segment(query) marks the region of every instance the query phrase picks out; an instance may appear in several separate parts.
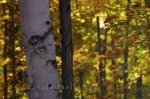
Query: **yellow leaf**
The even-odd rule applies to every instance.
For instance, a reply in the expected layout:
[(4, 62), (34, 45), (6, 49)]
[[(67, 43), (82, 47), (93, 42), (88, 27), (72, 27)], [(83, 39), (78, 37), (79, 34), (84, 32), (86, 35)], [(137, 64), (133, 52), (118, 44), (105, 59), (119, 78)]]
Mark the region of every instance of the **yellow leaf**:
[(3, 66), (10, 62), (10, 58), (6, 58), (2, 64), (2, 66)]

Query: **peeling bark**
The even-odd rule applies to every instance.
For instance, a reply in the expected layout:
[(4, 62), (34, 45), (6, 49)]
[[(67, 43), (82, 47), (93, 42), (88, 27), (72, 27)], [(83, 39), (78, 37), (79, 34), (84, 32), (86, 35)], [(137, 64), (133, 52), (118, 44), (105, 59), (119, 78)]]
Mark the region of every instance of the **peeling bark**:
[(59, 99), (59, 90), (57, 87), (59, 83), (58, 82), (58, 78), (56, 65), (56, 61), (55, 56), (56, 58), (55, 51), (54, 38), (53, 33), (51, 16), (49, 10), (49, 0), (20, 0), (20, 4), (21, 22), (23, 34), (23, 39), (25, 48), (27, 68), (27, 72), (29, 84), (29, 98), (32, 99)]

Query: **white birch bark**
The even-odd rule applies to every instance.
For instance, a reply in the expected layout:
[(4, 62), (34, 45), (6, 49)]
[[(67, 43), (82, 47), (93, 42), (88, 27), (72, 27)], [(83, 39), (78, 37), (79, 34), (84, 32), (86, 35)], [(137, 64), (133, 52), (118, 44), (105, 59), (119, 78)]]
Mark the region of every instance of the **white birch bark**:
[(29, 84), (29, 98), (32, 99), (59, 99), (58, 91), (57, 86), (58, 82), (58, 78), (56, 65), (54, 40), (52, 28), (52, 23), (51, 16), (49, 10), (49, 0), (20, 0), (20, 8), (21, 22), (23, 34), (23, 40), (25, 47), (26, 58), (27, 68), (27, 72)]

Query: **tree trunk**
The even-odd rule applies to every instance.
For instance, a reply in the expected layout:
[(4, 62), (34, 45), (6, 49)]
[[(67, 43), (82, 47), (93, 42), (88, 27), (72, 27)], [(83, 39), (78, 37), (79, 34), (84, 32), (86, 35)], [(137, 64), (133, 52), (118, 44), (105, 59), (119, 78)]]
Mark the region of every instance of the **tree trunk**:
[[(123, 76), (124, 80), (123, 78), (124, 82), (123, 88), (124, 90), (124, 99), (128, 99), (128, 80), (127, 82), (128, 74), (128, 52), (129, 48), (127, 42), (125, 42), (124, 53), (124, 67), (123, 65), (124, 78)], [(130, 12), (130, 8), (131, 0), (127, 0), (128, 4), (127, 2), (126, 12), (126, 16), (128, 20), (130, 17), (128, 15), (129, 10)], [(126, 25), (126, 32), (125, 39), (128, 40), (128, 22)]]
[(83, 71), (79, 70), (79, 76), (80, 88), (81, 99), (84, 99), (83, 92), (83, 75), (84, 75)]
[[(99, 61), (99, 69), (100, 83), (100, 98), (103, 99), (104, 99), (106, 92), (106, 87), (105, 83), (106, 79), (106, 70), (105, 72), (106, 59), (102, 60), (101, 58)], [(99, 55), (105, 55), (106, 47), (105, 45), (102, 45), (102, 39), (101, 41), (100, 34), (100, 29), (99, 18), (97, 15), (97, 30), (98, 44), (98, 49)], [(106, 42), (107, 41), (106, 37), (107, 39), (107, 34), (105, 34), (105, 40), (103, 42)]]
[(64, 88), (63, 89), (63, 99), (72, 99), (74, 98), (74, 94), (73, 90), (74, 92), (73, 83), (73, 56), (72, 39), (71, 22), (71, 13), (70, 15), (71, 11), (70, 0), (59, 0), (60, 12), (61, 26), (60, 31), (62, 35), (62, 43), (61, 41), (62, 46), (61, 51), (62, 51), (61, 56), (62, 54), (62, 83)]
[[(115, 71), (114, 74), (113, 80), (114, 82), (113, 81), (114, 89), (114, 98), (117, 99), (118, 97), (117, 98), (118, 94), (117, 89), (118, 91), (117, 84), (117, 80), (116, 75), (117, 75)], [(111, 63), (114, 69), (115, 68), (116, 69), (117, 68), (116, 65), (115, 58), (115, 54), (112, 54), (111, 61)], [(112, 42), (111, 40), (112, 46), (112, 50), (114, 50), (115, 46), (114, 37), (112, 37)]]
[(150, 7), (150, 0), (143, 0), (145, 1), (145, 5), (146, 7)]
[[(4, 67), (3, 65), (4, 77), (4, 92), (3, 90), (4, 94), (4, 99), (8, 99), (7, 94), (8, 96), (8, 86), (7, 73), (7, 65), (5, 65)], [(7, 44), (8, 40), (6, 39), (7, 37), (7, 30), (8, 32), (7, 24), (7, 20), (4, 20), (5, 23), (4, 28), (4, 39), (5, 37), (4, 42), (4, 49), (3, 56), (5, 60), (7, 57), (7, 52), (8, 42)], [(6, 10), (6, 6), (7, 5), (3, 4), (3, 14), (6, 15), (5, 10)]]
[(23, 38), (25, 49), (26, 56), (27, 72), (29, 84), (29, 98), (32, 99), (60, 99), (58, 91), (60, 91), (59, 90), (57, 86), (59, 84), (58, 82), (58, 78), (56, 60), (55, 49), (53, 32), (52, 25), (52, 21), (51, 16), (49, 10), (49, 0), (20, 0), (20, 5), (21, 21), (23, 33)]
[[(16, 99), (16, 65), (15, 50), (15, 31), (14, 28), (15, 28), (14, 24), (15, 26), (14, 21), (14, 7), (10, 5), (9, 8), (10, 14), (9, 12), (10, 18), (10, 28), (9, 26), (10, 30), (9, 33), (10, 33), (9, 37), (9, 41), (10, 47), (11, 45), (9, 52), (11, 53), (9, 54), (11, 59), (11, 64), (10, 62), (13, 76), (12, 81), (12, 99)], [(14, 1), (10, 0), (11, 5), (12, 3)]]
[[(123, 78), (124, 78), (124, 86), (123, 86), (124, 87), (124, 99), (128, 99), (128, 81), (127, 81), (127, 78), (128, 78), (128, 46), (127, 43), (125, 44), (125, 48), (124, 48), (124, 67), (123, 67), (124, 77)], [(126, 32), (126, 40), (128, 38), (128, 33)], [(127, 30), (126, 30), (127, 31)]]
[(137, 87), (136, 92), (136, 99), (142, 99), (143, 98), (142, 91), (142, 76), (140, 75), (141, 76), (137, 78), (136, 89)]

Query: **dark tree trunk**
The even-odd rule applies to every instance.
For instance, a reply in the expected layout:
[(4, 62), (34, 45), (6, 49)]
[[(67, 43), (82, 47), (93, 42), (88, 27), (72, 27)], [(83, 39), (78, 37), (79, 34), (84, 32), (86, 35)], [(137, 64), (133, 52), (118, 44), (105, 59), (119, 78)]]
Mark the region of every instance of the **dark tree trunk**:
[[(104, 99), (106, 92), (106, 84), (105, 86), (106, 76), (105, 67), (106, 63), (106, 59), (102, 60), (101, 58), (99, 61), (99, 71), (100, 75), (99, 73), (100, 79), (100, 98), (103, 99)], [(102, 45), (102, 41), (100, 37), (100, 29), (99, 18), (97, 15), (97, 30), (98, 44), (98, 49), (99, 55), (105, 55), (106, 47), (105, 45)], [(105, 34), (105, 38), (104, 42), (108, 41), (107, 40), (106, 37), (107, 39), (107, 34)]]
[[(4, 99), (9, 99), (7, 98), (8, 92), (8, 86), (7, 73), (7, 65), (5, 65), (4, 67), (3, 65), (4, 77), (4, 92), (3, 90), (4, 94)], [(4, 20), (5, 25), (4, 26), (4, 39), (5, 37), (4, 42), (4, 51), (3, 56), (5, 60), (7, 57), (7, 52), (8, 42), (7, 44), (8, 40), (6, 39), (7, 37), (7, 30), (8, 32), (7, 25), (7, 20)], [(6, 10), (6, 6), (7, 5), (3, 4), (3, 14), (6, 15), (5, 10)]]
[(145, 0), (145, 5), (146, 7), (150, 7), (150, 0)]
[[(113, 82), (114, 88), (114, 98), (117, 99), (117, 93), (118, 95), (117, 90), (118, 90), (117, 86), (117, 82), (116, 73), (114, 71), (114, 79), (113, 77), (114, 84)], [(111, 63), (114, 69), (115, 67), (116, 69), (115, 56), (113, 53), (111, 59)], [(112, 42), (111, 40), (112, 46), (112, 50), (114, 50), (115, 44), (113, 36), (112, 38)]]
[(74, 98), (74, 94), (73, 89), (74, 91), (73, 84), (73, 56), (72, 39), (71, 22), (71, 9), (70, 0), (59, 0), (60, 12), (61, 26), (60, 30), (62, 37), (61, 41), (62, 47), (61, 49), (62, 53), (61, 52), (62, 56), (62, 83), (64, 88), (63, 89), (63, 99), (72, 99)]
[(7, 73), (7, 66), (5, 66), (3, 67), (4, 75), (4, 99), (9, 99), (7, 98), (8, 94), (8, 86)]
[[(128, 99), (128, 80), (127, 82), (128, 74), (128, 45), (126, 41), (124, 49), (124, 64), (123, 68), (124, 74), (124, 89), (123, 87), (124, 91), (124, 99)], [(130, 8), (131, 0), (127, 0), (128, 4), (127, 2), (126, 15), (128, 20), (130, 17), (128, 15), (129, 10), (130, 12)], [(126, 33), (125, 38), (127, 41), (128, 37), (128, 31), (127, 33), (128, 29), (128, 25), (126, 25)], [(127, 22), (126, 24), (128, 24)]]
[(125, 50), (124, 55), (124, 99), (127, 99), (128, 91), (127, 86), (128, 84), (127, 79), (128, 75), (127, 70), (128, 65), (127, 67), (128, 61), (128, 47), (129, 46), (125, 45), (125, 49), (124, 52)]
[[(10, 16), (10, 25), (9, 29), (10, 27), (9, 33), (10, 31), (9, 38), (10, 49), (9, 50), (10, 54), (9, 54), (11, 59), (11, 63), (10, 63), (12, 70), (13, 77), (12, 80), (12, 99), (16, 99), (16, 87), (15, 89), (16, 85), (16, 66), (15, 51), (15, 38), (14, 27), (15, 29), (14, 24), (14, 10), (13, 6), (11, 5), (9, 5), (9, 9), (10, 13), (9, 12)], [(10, 0), (10, 3), (12, 4), (12, 2), (14, 1)]]
[(142, 97), (142, 76), (141, 76), (137, 78), (137, 82), (136, 87), (137, 88), (136, 91), (136, 99), (142, 99), (143, 95)]
[(84, 99), (83, 92), (83, 73), (80, 69), (79, 71), (79, 73), (80, 85), (81, 97), (81, 99)]
[[(128, 88), (127, 90), (128, 83), (127, 79), (128, 75), (128, 69), (127, 71), (128, 67), (128, 46), (126, 42), (124, 50), (124, 64), (123, 69), (124, 75), (123, 79), (124, 77), (124, 99), (128, 99)], [(126, 31), (126, 40), (128, 37), (128, 33)]]

